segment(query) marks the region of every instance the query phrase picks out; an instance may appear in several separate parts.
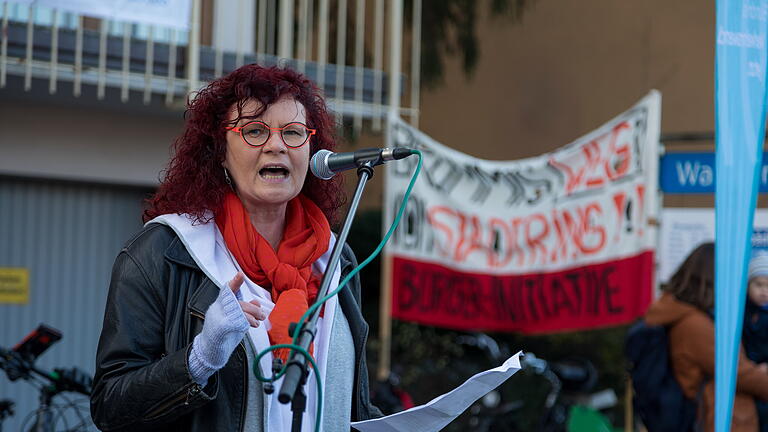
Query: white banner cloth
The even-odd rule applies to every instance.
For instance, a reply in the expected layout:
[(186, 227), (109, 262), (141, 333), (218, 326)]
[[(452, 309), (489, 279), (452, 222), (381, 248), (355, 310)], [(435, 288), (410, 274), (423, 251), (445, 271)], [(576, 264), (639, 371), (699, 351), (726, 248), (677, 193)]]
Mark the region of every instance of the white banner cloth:
[(28, 4), (46, 7), (79, 14), (89, 16), (119, 21), (149, 24), (185, 30), (189, 30), (191, 7), (191, 0), (15, 0), (14, 3)]

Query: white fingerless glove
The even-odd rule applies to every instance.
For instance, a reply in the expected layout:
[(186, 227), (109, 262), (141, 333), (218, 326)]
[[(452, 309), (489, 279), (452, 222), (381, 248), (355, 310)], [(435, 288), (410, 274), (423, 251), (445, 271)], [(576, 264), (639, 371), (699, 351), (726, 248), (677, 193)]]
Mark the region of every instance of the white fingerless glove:
[(220, 290), (220, 294), (207, 310), (202, 332), (195, 337), (189, 356), (189, 371), (195, 381), (200, 385), (205, 385), (209, 377), (224, 366), (236, 347), (244, 337), (250, 326), (235, 295), (227, 286), (226, 287)]

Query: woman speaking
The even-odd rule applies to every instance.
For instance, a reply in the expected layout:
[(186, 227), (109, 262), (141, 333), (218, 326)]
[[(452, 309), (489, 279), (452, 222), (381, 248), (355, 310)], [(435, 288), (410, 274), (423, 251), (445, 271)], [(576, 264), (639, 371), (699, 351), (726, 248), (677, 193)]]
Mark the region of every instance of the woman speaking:
[[(114, 264), (98, 351), (91, 409), (94, 422), (101, 430), (266, 431), (275, 432), (291, 430), (291, 407), (277, 402), (277, 392), (266, 394), (251, 371), (255, 356), (274, 345), (290, 343), (289, 324), (297, 321), (314, 301), (336, 239), (329, 228), (344, 200), (340, 180), (323, 181), (307, 175), (310, 157), (320, 149), (334, 149), (334, 123), (317, 88), (307, 78), (291, 70), (247, 65), (208, 85), (188, 105), (184, 133), (175, 141), (174, 153), (163, 180), (144, 215), (145, 227), (124, 245)], [(325, 431), (349, 430), (349, 422), (380, 416), (380, 412), (370, 404), (365, 349), (368, 327), (361, 314), (359, 278), (354, 277), (346, 287), (324, 304), (312, 350), (323, 385), (321, 424)], [(314, 373), (306, 383), (307, 405), (302, 423), (304, 431), (314, 429), (318, 401)], [(352, 251), (346, 246), (339, 267), (332, 269), (332, 290), (357, 264)], [(280, 348), (262, 357), (257, 365), (264, 377), (270, 374), (274, 357), (285, 359), (288, 352)]]

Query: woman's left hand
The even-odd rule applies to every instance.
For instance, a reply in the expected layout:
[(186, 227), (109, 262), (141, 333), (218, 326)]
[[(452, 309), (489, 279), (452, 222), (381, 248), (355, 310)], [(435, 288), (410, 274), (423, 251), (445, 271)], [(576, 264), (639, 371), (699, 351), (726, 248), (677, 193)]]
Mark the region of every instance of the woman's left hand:
[(259, 326), (260, 322), (266, 319), (266, 315), (263, 310), (262, 310), (258, 301), (254, 299), (249, 302), (239, 301), (241, 307), (244, 313), (246, 318), (251, 326), (255, 328)]
[[(259, 322), (266, 319), (266, 315), (262, 310), (258, 301), (254, 299), (249, 302), (238, 300), (240, 306), (250, 326), (255, 328), (259, 326)], [(238, 272), (228, 283), (229, 287), (236, 296), (244, 280), (244, 275), (242, 272)]]

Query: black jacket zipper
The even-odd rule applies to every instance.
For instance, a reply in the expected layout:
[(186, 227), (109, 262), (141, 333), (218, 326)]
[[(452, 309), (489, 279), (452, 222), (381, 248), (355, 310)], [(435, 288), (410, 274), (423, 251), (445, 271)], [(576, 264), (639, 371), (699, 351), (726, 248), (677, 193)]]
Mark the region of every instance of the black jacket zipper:
[[(243, 349), (243, 355), (246, 360), (242, 362), (243, 366), (243, 402), (240, 411), (240, 420), (241, 430), (243, 429), (245, 420), (245, 408), (247, 404), (248, 396), (248, 366), (247, 355), (245, 352), (244, 342), (242, 340), (237, 347)], [(195, 395), (203, 389), (199, 385), (195, 384), (197, 388), (194, 393), (190, 393), (192, 389), (187, 394), (187, 399), (185, 404), (188, 404), (190, 397)], [(203, 315), (194, 310), (190, 310), (190, 314), (204, 321), (205, 319)], [(246, 333), (245, 337), (249, 337), (247, 333)]]
[(196, 382), (180, 389), (178, 393), (173, 395), (171, 398), (146, 414), (144, 419), (149, 420), (154, 419), (163, 415), (171, 408), (177, 405), (183, 401), (184, 405), (188, 405), (190, 398), (200, 392), (201, 388)]

